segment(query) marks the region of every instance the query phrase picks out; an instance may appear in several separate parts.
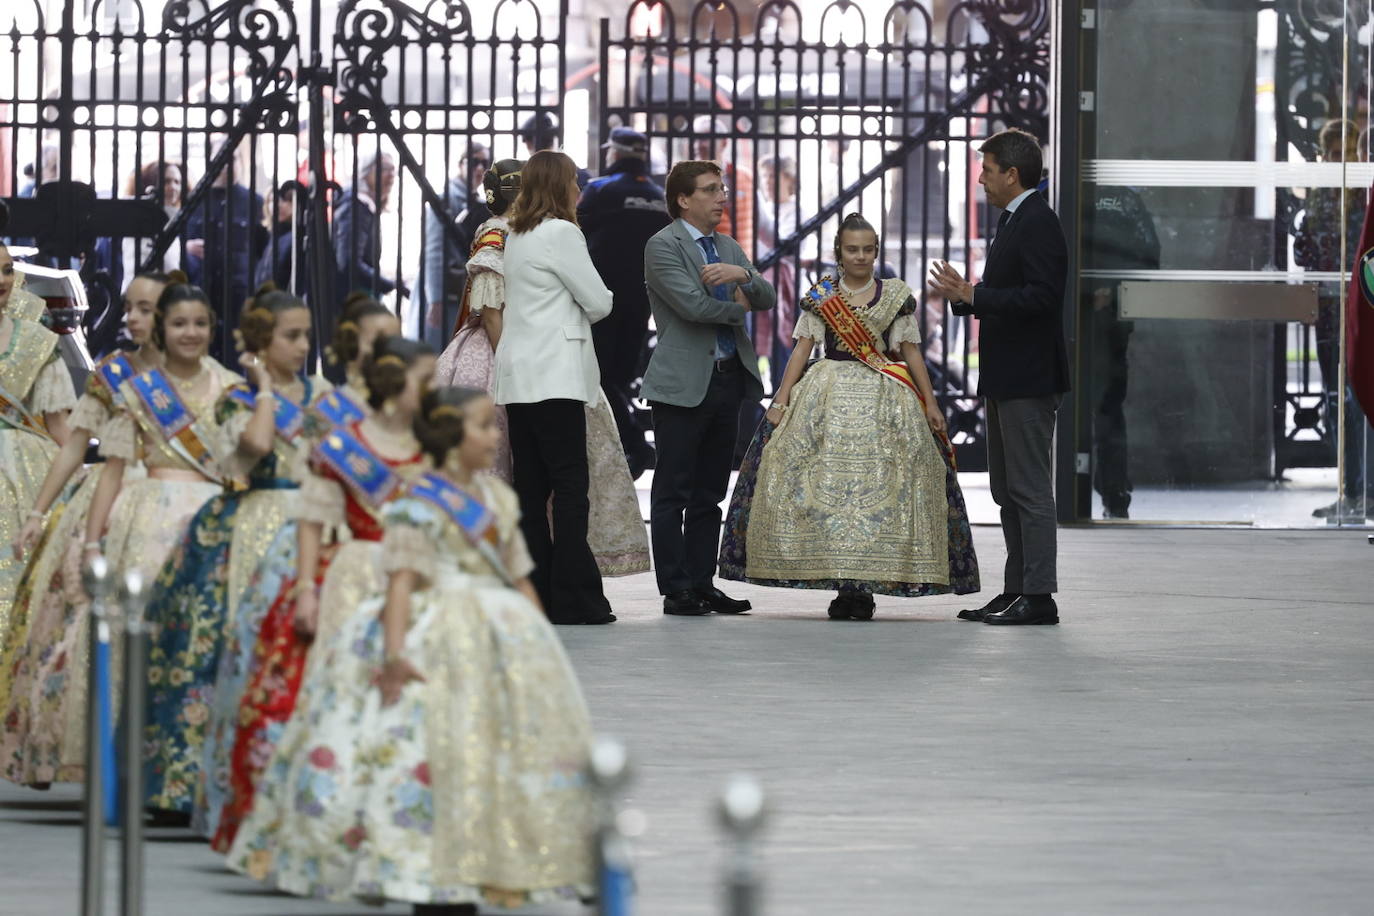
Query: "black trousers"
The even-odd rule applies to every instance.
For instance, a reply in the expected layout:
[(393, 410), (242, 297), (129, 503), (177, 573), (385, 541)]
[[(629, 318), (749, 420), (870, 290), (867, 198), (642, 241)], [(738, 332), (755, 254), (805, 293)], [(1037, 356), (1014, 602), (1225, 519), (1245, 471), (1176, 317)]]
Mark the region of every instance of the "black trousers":
[[(521, 528), (536, 568), (530, 577), (552, 623), (575, 623), (603, 618), (611, 610), (603, 592), (601, 576), (587, 540), (589, 513), (589, 472), (586, 457), (586, 424), (584, 403), (566, 398), (533, 403), (507, 405), (515, 487), (522, 511)], [(548, 507), (552, 495), (552, 536), (549, 528)]]
[(657, 460), (651, 491), (651, 536), (658, 587), (661, 594), (711, 586), (716, 564), (722, 516), (720, 505), (728, 490), (740, 409), (745, 390), (745, 368), (736, 358), (727, 369), (714, 371), (704, 399), (696, 408), (652, 403)]

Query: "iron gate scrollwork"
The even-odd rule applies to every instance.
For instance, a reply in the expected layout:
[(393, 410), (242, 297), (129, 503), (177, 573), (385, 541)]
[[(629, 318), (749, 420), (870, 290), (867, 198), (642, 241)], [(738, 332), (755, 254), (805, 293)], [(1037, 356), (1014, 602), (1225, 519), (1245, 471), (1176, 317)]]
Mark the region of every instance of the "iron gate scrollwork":
[(617, 126), (631, 126), (649, 136), (653, 171), (661, 175), (679, 158), (708, 158), (723, 161), (734, 195), (727, 226), (779, 290), (779, 307), (753, 322), (756, 347), (776, 385), (787, 359), (799, 292), (834, 266), (829, 247), (842, 214), (859, 209), (879, 228), (886, 274), (905, 278), (923, 301), (921, 323), (926, 358), (964, 469), (985, 468), (983, 419), (976, 391), (977, 355), (971, 325), (922, 292), (927, 264), (935, 257), (965, 264), (976, 274), (985, 252), (991, 222), (976, 198), (976, 144), (1002, 127), (1024, 127), (1043, 139), (1047, 131), (1050, 9), (1047, 0), (979, 0), (951, 4), (897, 0), (879, 22), (870, 22), (862, 5), (836, 0), (809, 18), (792, 0), (768, 0), (749, 13), (728, 0), (699, 0), (684, 19), (664, 0), (635, 0), (619, 22), (601, 21), (599, 112), (601, 141)]

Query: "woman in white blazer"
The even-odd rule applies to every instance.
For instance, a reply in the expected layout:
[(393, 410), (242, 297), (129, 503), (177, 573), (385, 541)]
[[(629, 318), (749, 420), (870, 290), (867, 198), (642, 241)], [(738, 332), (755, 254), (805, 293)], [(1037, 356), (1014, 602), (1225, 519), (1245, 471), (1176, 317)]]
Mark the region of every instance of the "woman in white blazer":
[[(614, 621), (587, 538), (590, 482), (587, 462), (585, 405), (599, 399), (600, 377), (590, 325), (611, 313), (612, 295), (596, 272), (575, 217), (578, 190), (575, 164), (563, 153), (543, 150), (532, 155), (521, 171), (521, 190), (513, 209), (505, 250), (506, 307), (494, 365), (493, 398), (507, 409), (515, 488), (520, 500), (523, 532), (536, 568), (531, 577), (550, 620), (556, 624), (600, 624)], [(552, 537), (546, 508), (552, 495)]]

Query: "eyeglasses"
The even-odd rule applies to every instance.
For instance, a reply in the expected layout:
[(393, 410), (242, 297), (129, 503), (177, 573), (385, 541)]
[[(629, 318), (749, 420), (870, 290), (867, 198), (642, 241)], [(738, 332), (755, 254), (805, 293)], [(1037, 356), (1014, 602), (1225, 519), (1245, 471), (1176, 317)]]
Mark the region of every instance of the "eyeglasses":
[(713, 196), (717, 194), (729, 194), (731, 189), (728, 185), (722, 184), (711, 184), (704, 186), (700, 186), (696, 188), (697, 192), (705, 193)]

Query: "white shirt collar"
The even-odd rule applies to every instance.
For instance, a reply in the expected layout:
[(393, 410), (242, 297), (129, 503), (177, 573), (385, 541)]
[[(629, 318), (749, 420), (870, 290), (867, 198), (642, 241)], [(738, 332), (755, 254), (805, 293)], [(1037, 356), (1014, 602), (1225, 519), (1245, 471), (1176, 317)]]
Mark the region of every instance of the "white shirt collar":
[(714, 238), (714, 232), (708, 234), (702, 232), (689, 222), (680, 217), (679, 221), (688, 231), (694, 241), (704, 238)]
[(1013, 213), (1017, 210), (1021, 203), (1036, 192), (1036, 188), (1032, 188), (1024, 191), (1012, 200), (1005, 209), (1008, 214)]

